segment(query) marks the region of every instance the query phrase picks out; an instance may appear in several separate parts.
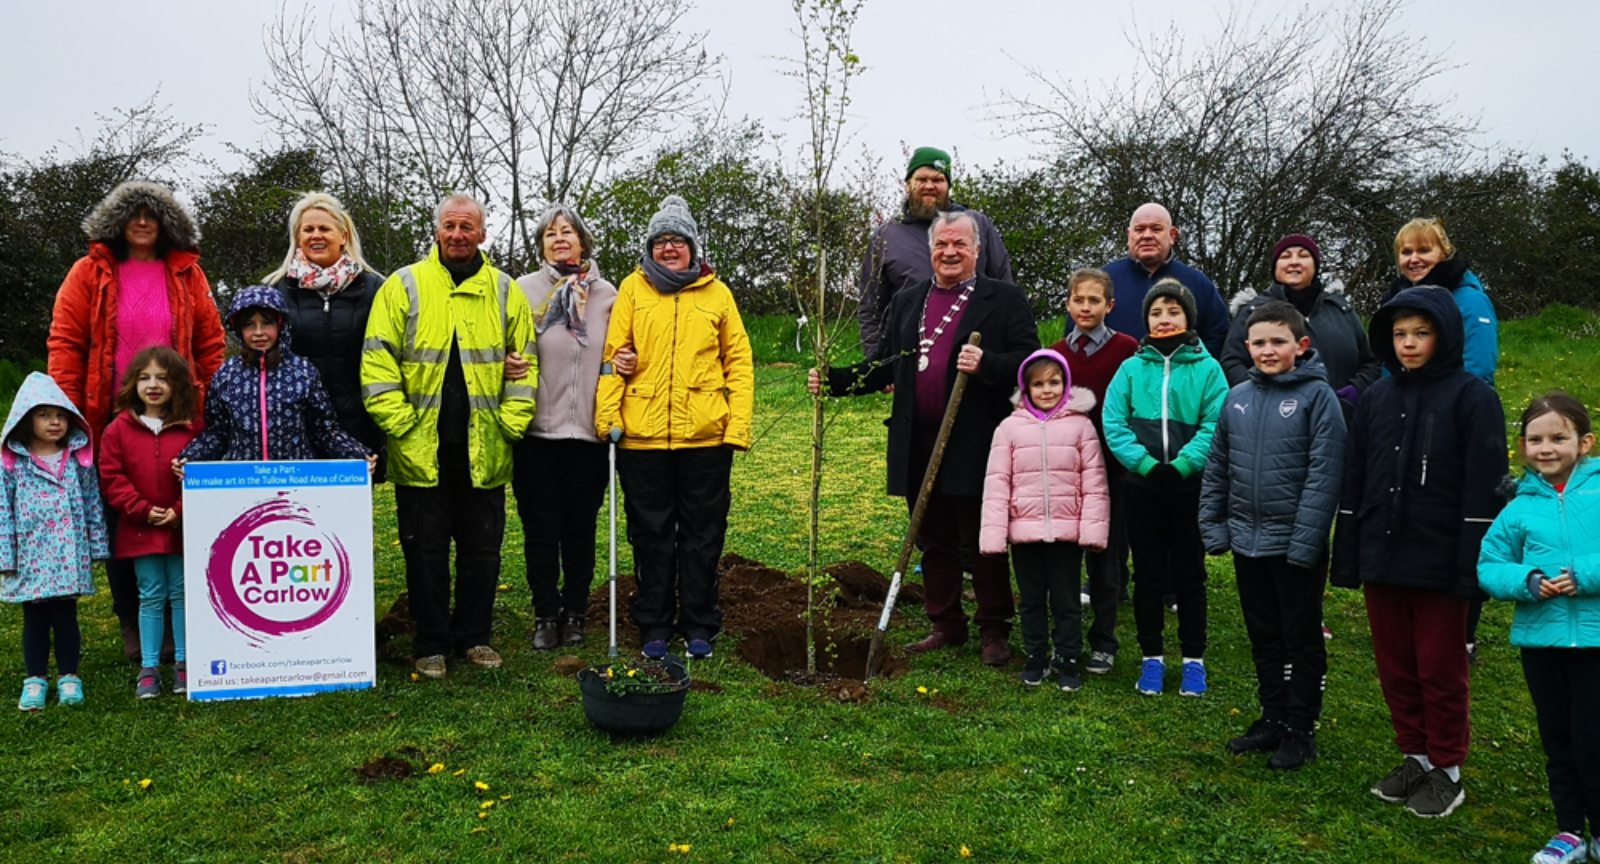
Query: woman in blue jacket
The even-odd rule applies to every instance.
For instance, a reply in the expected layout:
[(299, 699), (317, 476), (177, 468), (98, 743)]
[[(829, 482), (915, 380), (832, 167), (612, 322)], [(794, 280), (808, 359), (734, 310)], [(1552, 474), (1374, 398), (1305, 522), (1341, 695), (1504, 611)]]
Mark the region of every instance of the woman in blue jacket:
[(1532, 859), (1537, 864), (1578, 861), (1600, 852), (1600, 840), (1586, 848), (1582, 839), (1586, 822), (1592, 835), (1600, 832), (1600, 736), (1594, 735), (1593, 720), (1600, 712), (1600, 467), (1587, 457), (1595, 440), (1588, 411), (1571, 395), (1557, 391), (1535, 399), (1522, 416), (1522, 446), (1529, 469), (1518, 485), (1516, 497), (1498, 517), (1482, 543), (1478, 569), (1480, 586), (1493, 597), (1517, 602), (1510, 641), (1522, 649), (1522, 661), (1547, 758), (1547, 774), (1559, 832)]

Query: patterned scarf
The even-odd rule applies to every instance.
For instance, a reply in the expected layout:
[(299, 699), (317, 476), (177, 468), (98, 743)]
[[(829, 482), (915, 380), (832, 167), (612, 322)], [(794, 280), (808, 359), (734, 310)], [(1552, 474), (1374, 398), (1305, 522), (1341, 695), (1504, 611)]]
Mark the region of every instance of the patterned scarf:
[[(587, 295), (596, 277), (585, 261), (583, 269), (565, 276), (536, 313), (536, 333), (542, 334), (553, 325), (564, 324), (581, 347), (589, 344), (584, 316), (586, 308)], [(567, 270), (572, 268), (562, 267), (557, 270)]]
[(352, 282), (361, 272), (361, 268), (347, 254), (342, 256), (329, 267), (323, 268), (309, 261), (301, 250), (297, 249), (293, 260), (286, 271), (286, 275), (294, 280), (298, 287), (317, 291), (325, 297), (329, 297), (340, 292)]

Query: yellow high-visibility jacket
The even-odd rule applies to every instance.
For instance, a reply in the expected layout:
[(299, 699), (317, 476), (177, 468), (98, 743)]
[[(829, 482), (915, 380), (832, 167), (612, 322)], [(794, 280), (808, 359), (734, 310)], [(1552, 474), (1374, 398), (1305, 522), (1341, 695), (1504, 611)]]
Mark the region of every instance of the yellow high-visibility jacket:
[[(368, 413), (387, 435), (388, 479), (399, 485), (434, 487), (438, 484), (438, 420), (452, 339), (458, 344), (469, 396), (470, 414), (468, 447), (473, 485), (479, 488), (493, 488), (508, 483), (512, 475), (512, 443), (521, 439), (533, 417), (537, 376), (534, 326), (525, 293), (486, 260), (480, 271), (457, 287), (433, 248), (428, 258), (392, 274), (378, 291), (369, 317), (361, 368), (362, 396)], [(514, 349), (534, 364), (526, 378), (512, 383), (503, 380), (505, 356)]]
[(597, 397), (596, 432), (604, 441), (611, 427), (623, 429), (620, 446), (629, 449), (672, 449), (723, 446), (747, 451), (751, 444), (754, 378), (752, 349), (730, 289), (711, 272), (677, 293), (659, 293), (639, 269), (623, 280), (612, 310), (602, 360), (608, 365), (616, 351), (629, 346), (637, 353), (637, 368), (631, 376), (601, 375)]

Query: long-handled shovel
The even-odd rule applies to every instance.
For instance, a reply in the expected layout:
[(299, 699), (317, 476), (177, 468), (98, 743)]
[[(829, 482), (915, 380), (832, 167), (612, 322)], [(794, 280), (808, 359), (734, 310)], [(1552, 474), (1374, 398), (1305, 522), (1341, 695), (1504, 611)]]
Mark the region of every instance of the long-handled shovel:
[(610, 594), (609, 611), (609, 657), (615, 658), (619, 655), (617, 639), (617, 490), (616, 457), (617, 445), (622, 435), (622, 429), (613, 427), (609, 431), (609, 507), (609, 590)]
[[(886, 633), (902, 582), (929, 499), (935, 484), (947, 441), (967, 383), (968, 373), (958, 372), (938, 433), (919, 493), (909, 521), (907, 530), (885, 600), (883, 611), (869, 647), (864, 680), (869, 681), (876, 676), (881, 669)], [(974, 331), (967, 344), (978, 346), (981, 340), (980, 334)]]

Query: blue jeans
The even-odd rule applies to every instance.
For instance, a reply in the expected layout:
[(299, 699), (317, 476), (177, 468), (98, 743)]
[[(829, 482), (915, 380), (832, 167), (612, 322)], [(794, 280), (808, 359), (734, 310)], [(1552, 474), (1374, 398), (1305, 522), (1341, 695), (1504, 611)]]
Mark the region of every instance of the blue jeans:
[(164, 632), (164, 611), (170, 603), (176, 661), (186, 661), (184, 574), (182, 555), (158, 555), (138, 556), (132, 560), (139, 590), (139, 627), (143, 667), (158, 667)]

